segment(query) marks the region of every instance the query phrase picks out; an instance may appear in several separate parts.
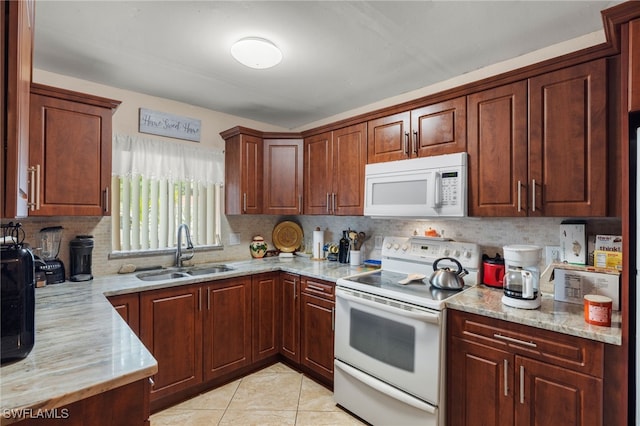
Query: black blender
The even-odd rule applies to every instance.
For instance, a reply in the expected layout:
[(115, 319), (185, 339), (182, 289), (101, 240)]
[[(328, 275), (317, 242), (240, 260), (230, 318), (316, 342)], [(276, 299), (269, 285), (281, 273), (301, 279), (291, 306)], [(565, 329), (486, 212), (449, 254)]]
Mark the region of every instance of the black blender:
[(52, 284), (61, 283), (65, 281), (65, 270), (63, 262), (58, 258), (61, 242), (62, 232), (63, 226), (43, 227), (39, 233), (39, 240), (38, 255), (41, 261), (36, 261), (36, 272), (41, 271), (45, 273), (47, 285)]

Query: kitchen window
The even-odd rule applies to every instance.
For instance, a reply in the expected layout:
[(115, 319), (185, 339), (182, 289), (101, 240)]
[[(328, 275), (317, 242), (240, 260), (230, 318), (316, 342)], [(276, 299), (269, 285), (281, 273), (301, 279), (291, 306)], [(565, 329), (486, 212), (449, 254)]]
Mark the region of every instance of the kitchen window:
[(112, 210), (112, 252), (141, 253), (164, 252), (175, 249), (178, 226), (182, 223), (189, 225), (194, 246), (221, 248), (221, 195), (224, 176), (224, 154), (213, 149), (149, 139), (127, 135), (115, 135), (113, 139)]

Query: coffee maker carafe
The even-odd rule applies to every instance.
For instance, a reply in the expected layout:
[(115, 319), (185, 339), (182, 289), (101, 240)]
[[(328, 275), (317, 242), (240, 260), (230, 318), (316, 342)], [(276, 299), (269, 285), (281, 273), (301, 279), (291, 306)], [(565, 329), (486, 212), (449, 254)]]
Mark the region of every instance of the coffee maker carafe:
[(43, 227), (39, 233), (39, 243), (37, 253), (41, 260), (36, 262), (37, 267), (37, 271), (41, 271), (45, 273), (47, 284), (61, 283), (65, 281), (65, 270), (63, 262), (58, 258), (61, 242), (63, 226)]
[(502, 303), (508, 306), (525, 309), (536, 309), (540, 307), (541, 303), (541, 295), (539, 289), (540, 272), (538, 265), (541, 258), (542, 247), (530, 245), (509, 245), (503, 247), (505, 264), (505, 272), (503, 284), (504, 294), (502, 298)]

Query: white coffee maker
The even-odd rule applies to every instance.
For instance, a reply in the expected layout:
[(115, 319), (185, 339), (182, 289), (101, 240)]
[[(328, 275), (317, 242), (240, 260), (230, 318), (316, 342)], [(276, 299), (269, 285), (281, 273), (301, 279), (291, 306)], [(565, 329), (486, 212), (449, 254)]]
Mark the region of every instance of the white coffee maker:
[(503, 247), (505, 266), (505, 273), (503, 283), (504, 294), (502, 298), (502, 303), (508, 306), (523, 309), (536, 309), (540, 307), (541, 303), (541, 294), (539, 290), (540, 272), (538, 265), (541, 258), (542, 248), (537, 246), (529, 245), (508, 245)]

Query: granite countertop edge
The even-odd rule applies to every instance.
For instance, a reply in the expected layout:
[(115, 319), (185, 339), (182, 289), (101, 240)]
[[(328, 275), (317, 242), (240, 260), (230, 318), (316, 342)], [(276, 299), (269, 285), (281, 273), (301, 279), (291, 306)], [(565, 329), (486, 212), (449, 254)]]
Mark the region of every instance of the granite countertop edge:
[[(269, 272), (283, 271), (333, 282), (340, 278), (371, 270), (364, 266), (355, 267), (334, 262), (297, 258), (291, 259), (270, 258), (221, 262), (233, 268), (233, 270), (212, 275), (153, 282), (139, 280), (134, 273), (96, 277), (93, 281), (79, 283), (67, 282), (36, 289), (36, 334), (34, 349), (25, 359), (3, 365), (0, 369), (1, 424), (17, 422), (10, 410), (50, 410), (149, 377), (157, 372), (157, 362), (108, 301), (106, 297)], [(614, 316), (614, 328), (590, 326), (581, 321), (581, 306), (552, 301), (546, 296), (538, 315), (526, 311), (503, 307), (495, 300), (501, 296), (501, 290), (489, 289), (480, 285), (464, 291), (447, 301), (447, 307), (612, 344), (621, 345), (621, 336), (619, 314)]]

